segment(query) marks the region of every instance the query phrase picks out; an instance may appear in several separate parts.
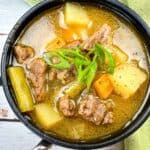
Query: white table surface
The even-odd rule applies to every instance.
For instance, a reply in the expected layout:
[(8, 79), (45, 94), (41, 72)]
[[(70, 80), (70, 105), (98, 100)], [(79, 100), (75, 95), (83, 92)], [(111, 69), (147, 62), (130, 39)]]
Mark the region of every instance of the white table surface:
[[(11, 109), (8, 104), (2, 89), (2, 87), (0, 87), (0, 112), (3, 108), (4, 109), (8, 110), (8, 115), (9, 116), (5, 117), (0, 114), (0, 150), (31, 150), (41, 139), (36, 135), (28, 129), (20, 122), (11, 110)], [(5, 41), (9, 32), (15, 23), (30, 7), (22, 0), (0, 0), (0, 57), (1, 59), (1, 55)], [(120, 143), (101, 149), (102, 150), (123, 150), (123, 142), (120, 142)], [(66, 149), (61, 147), (54, 145), (50, 149), (57, 150), (64, 150)], [(6, 121), (7, 119), (11, 119), (11, 121)]]

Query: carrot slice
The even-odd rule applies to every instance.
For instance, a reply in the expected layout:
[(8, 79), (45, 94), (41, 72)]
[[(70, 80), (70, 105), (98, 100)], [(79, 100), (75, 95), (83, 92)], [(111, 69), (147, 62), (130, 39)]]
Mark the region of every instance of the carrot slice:
[(111, 94), (113, 90), (113, 86), (109, 78), (109, 75), (105, 74), (103, 75), (99, 78), (99, 79), (94, 82), (94, 87), (98, 96), (102, 99), (107, 99)]

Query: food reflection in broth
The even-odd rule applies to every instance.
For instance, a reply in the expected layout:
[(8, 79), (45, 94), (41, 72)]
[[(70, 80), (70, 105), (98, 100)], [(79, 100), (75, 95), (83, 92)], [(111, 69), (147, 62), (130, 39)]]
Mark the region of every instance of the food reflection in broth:
[[(54, 134), (58, 136), (69, 140), (86, 141), (93, 140), (109, 136), (123, 128), (133, 117), (141, 105), (148, 85), (148, 77), (147, 58), (143, 41), (133, 27), (111, 12), (102, 8), (87, 5), (81, 6), (75, 3), (67, 3), (63, 6), (52, 10), (48, 10), (32, 21), (23, 32), (14, 46), (15, 56), (17, 62), (13, 66), (8, 68), (8, 74), (12, 83), (17, 100), (18, 106), (23, 113), (27, 112), (37, 126), (47, 133)], [(24, 85), (24, 90), (20, 90), (20, 85)], [(18, 79), (15, 78), (15, 74), (18, 74)], [(25, 98), (21, 95), (27, 95)], [(19, 65), (21, 67), (15, 67)]]

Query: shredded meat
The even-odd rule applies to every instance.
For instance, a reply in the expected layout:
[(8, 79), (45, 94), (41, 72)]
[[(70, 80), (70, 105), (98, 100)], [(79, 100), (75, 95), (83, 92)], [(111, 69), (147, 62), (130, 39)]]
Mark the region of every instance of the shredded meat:
[(81, 43), (81, 41), (80, 40), (77, 40), (73, 41), (67, 44), (65, 47), (68, 48), (72, 49), (80, 45)]
[(15, 55), (18, 62), (18, 63), (22, 64), (23, 63), (29, 58), (34, 56), (34, 49), (28, 46), (21, 44), (17, 44), (14, 49)]
[(71, 117), (75, 115), (76, 111), (76, 106), (75, 102), (71, 99), (68, 99), (70, 98), (66, 95), (62, 97), (61, 96), (59, 103), (59, 109), (63, 114), (63, 115), (67, 117)]
[(49, 72), (48, 79), (51, 81), (55, 79), (56, 79), (57, 71), (55, 68), (51, 68)]
[(82, 118), (93, 123), (97, 125), (104, 124), (108, 124), (113, 122), (113, 116), (112, 112), (108, 110), (108, 109), (104, 103), (100, 102), (101, 101), (92, 95), (88, 95), (84, 100), (80, 102), (79, 107), (78, 114), (81, 115)]
[(76, 73), (75, 68), (73, 65), (72, 67), (68, 69), (60, 70), (53, 68), (50, 69), (49, 74), (49, 80), (51, 81), (57, 79), (61, 81), (63, 83), (61, 84), (66, 84), (74, 80), (75, 75)]
[(46, 77), (47, 65), (43, 60), (42, 58), (37, 58), (32, 61), (30, 63), (27, 67), (29, 72), (27, 76), (32, 86), (35, 98), (38, 102), (43, 101), (45, 97), (46, 93)]
[(107, 40), (111, 31), (110, 25), (109, 27), (107, 24), (105, 24), (96, 32), (88, 39), (83, 43), (83, 49), (87, 49), (88, 50), (93, 47), (94, 43), (97, 42), (104, 44)]
[(106, 114), (102, 123), (103, 125), (108, 124), (112, 124), (113, 122), (113, 113), (111, 112), (107, 112), (107, 114)]

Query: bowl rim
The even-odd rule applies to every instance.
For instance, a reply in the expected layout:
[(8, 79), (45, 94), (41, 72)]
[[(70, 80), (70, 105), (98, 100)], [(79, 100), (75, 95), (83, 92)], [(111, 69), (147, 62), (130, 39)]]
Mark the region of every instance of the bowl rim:
[[(10, 60), (9, 59), (11, 51), (12, 46), (21, 32), (22, 30), (25, 26), (27, 22), (29, 23), (36, 15), (37, 13), (39, 16), (41, 10), (43, 11), (49, 8), (60, 5), (66, 2), (66, 0), (46, 0), (42, 2), (33, 7), (24, 14), (17, 22), (14, 26), (9, 34), (7, 39), (3, 50), (1, 62), (2, 82), (4, 92), (8, 102), (14, 112), (21, 122), (23, 122), (28, 128), (39, 136), (43, 139), (51, 143), (71, 148), (80, 149), (89, 149), (98, 148), (114, 144), (119, 141), (122, 140), (131, 134), (141, 126), (149, 116), (150, 112), (150, 106), (142, 110), (142, 111), (139, 115), (135, 121), (137, 122), (132, 126), (131, 124), (127, 129), (127, 130), (113, 137), (104, 139), (99, 142), (92, 143), (70, 142), (58, 138), (47, 134), (43, 132), (39, 129), (30, 123), (27, 118), (25, 118), (19, 110), (14, 101), (14, 97), (11, 94), (7, 76), (6, 69), (8, 65)], [(139, 25), (141, 28), (141, 32), (145, 32), (145, 33), (150, 40), (150, 29), (142, 19), (132, 10), (121, 3), (115, 0), (107, 0), (103, 1), (95, 0), (92, 1), (88, 0), (79, 0), (81, 1), (73, 0), (69, 0), (72, 1), (82, 3), (88, 3), (105, 6), (112, 11), (116, 13), (121, 16), (122, 15), (126, 15), (122, 18), (129, 18), (133, 26)], [(148, 87), (147, 92), (145, 98), (148, 102), (150, 91), (150, 87)], [(150, 43), (148, 43), (148, 44), (150, 48)]]

